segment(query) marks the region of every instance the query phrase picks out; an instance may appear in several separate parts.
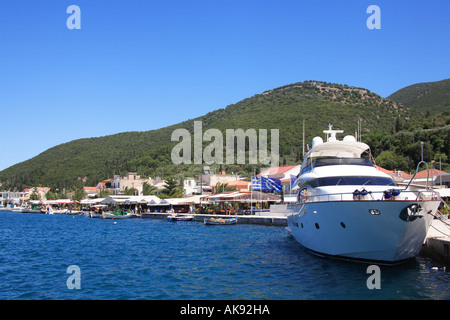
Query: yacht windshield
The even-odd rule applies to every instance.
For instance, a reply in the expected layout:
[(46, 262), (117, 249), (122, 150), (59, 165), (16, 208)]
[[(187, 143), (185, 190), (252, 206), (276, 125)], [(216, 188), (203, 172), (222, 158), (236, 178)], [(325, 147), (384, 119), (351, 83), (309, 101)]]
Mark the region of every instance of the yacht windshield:
[(368, 158), (320, 158), (318, 159), (317, 159), (313, 162), (313, 166), (316, 167), (332, 165), (354, 165), (369, 166), (373, 167), (373, 165)]
[(364, 186), (375, 186), (373, 185), (382, 186), (396, 186), (395, 182), (390, 178), (381, 177), (365, 176), (340, 176), (338, 177), (326, 177), (315, 179), (317, 183), (314, 183), (317, 187), (324, 186), (349, 185)]
[(369, 159), (365, 158), (318, 158), (311, 162), (306, 166), (303, 168), (302, 173), (309, 171), (313, 168), (316, 167), (335, 165), (356, 165), (373, 167), (373, 165)]

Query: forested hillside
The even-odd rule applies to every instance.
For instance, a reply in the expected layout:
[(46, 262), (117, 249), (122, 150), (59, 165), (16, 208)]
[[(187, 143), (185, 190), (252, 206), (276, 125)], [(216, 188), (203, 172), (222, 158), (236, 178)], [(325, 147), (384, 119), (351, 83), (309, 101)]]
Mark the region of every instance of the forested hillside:
[(425, 114), (435, 115), (450, 110), (450, 79), (446, 79), (441, 81), (422, 83), (412, 85), (399, 90), (388, 97), (388, 99), (394, 101), (410, 108), (411, 112), (411, 116), (415, 118), (420, 117)]
[[(171, 133), (178, 128), (184, 128), (193, 133), (194, 121), (202, 121), (203, 132), (211, 127), (221, 130), (225, 136), (225, 129), (279, 129), (280, 143), (280, 165), (300, 163), (302, 156), (302, 124), (305, 120), (306, 143), (310, 143), (312, 138), (317, 135), (323, 135), (322, 131), (331, 123), (336, 128), (345, 130), (345, 134), (355, 134), (360, 119), (362, 126), (363, 140), (370, 144), (374, 155), (380, 164), (405, 170), (414, 168), (417, 157), (417, 143), (421, 140), (425, 140), (427, 158), (440, 157), (445, 163), (449, 156), (450, 137), (448, 132), (449, 116), (445, 113), (440, 113), (436, 116), (432, 105), (427, 117), (417, 118), (411, 117), (410, 109), (415, 105), (399, 103), (383, 98), (367, 89), (316, 81), (305, 81), (266, 91), (221, 109), (216, 110), (196, 119), (192, 119), (173, 126), (145, 132), (127, 132), (103, 137), (77, 140), (56, 146), (27, 161), (15, 165), (0, 172), (0, 180), (3, 184), (3, 188), (20, 189), (31, 186), (48, 186), (54, 188), (69, 188), (82, 184), (81, 179), (87, 177), (85, 185), (93, 185), (116, 174), (122, 175), (129, 171), (136, 172), (142, 176), (162, 177), (175, 176), (183, 177), (192, 176), (201, 172), (201, 165), (174, 165), (171, 159), (171, 150), (178, 142), (171, 142)], [(258, 172), (261, 165), (249, 165), (247, 161), (244, 165), (232, 164), (215, 164), (211, 166), (216, 170), (223, 170), (249, 176), (255, 167)], [(441, 108), (447, 104), (441, 99), (437, 108)], [(204, 142), (205, 147), (211, 142)]]

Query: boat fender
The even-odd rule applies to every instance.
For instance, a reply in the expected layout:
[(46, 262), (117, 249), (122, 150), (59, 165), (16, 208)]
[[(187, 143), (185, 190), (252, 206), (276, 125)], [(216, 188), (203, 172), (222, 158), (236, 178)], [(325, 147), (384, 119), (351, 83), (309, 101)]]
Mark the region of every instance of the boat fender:
[(401, 191), (402, 190), (397, 189), (393, 189), (391, 190), (392, 196), (396, 197), (394, 196), (396, 196), (400, 195)]
[(386, 190), (384, 191), (383, 192), (384, 198), (386, 199), (390, 199), (392, 196), (391, 190)]
[(368, 191), (367, 190), (363, 188), (360, 192), (361, 196), (365, 196), (368, 195)]

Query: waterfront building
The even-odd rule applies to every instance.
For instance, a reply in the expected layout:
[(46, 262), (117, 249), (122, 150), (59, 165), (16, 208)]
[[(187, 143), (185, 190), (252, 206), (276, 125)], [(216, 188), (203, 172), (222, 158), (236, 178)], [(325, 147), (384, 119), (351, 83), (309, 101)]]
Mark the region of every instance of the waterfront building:
[(393, 178), (394, 182), (398, 184), (402, 183), (406, 180), (411, 179), (412, 175), (400, 170), (395, 169), (393, 170), (389, 170), (376, 165), (374, 165), (376, 169), (389, 175)]
[(237, 180), (233, 181), (227, 182), (227, 186), (241, 192), (251, 191), (251, 182), (249, 181), (240, 180)]
[(96, 187), (83, 187), (83, 189), (85, 193), (88, 198), (95, 198), (97, 195), (98, 191)]
[[(450, 184), (450, 175), (446, 172), (433, 168), (428, 171), (426, 169), (421, 171), (417, 172), (412, 182), (412, 184), (421, 186), (425, 186), (427, 183), (427, 176), (428, 178), (428, 185), (432, 187), (438, 187), (447, 188)], [(408, 184), (413, 177), (413, 174), (409, 178), (404, 180), (403, 183)]]
[(4, 205), (9, 204), (17, 204), (24, 200), (25, 194), (24, 192), (6, 191), (2, 191), (4, 192), (0, 192), (0, 203)]
[(194, 178), (190, 177), (183, 179), (183, 184), (184, 194), (187, 195), (192, 195), (197, 194), (198, 190), (197, 180)]
[(220, 174), (207, 174), (199, 175), (197, 176), (198, 180), (198, 188), (197, 192), (198, 194), (202, 194), (206, 192), (211, 192), (213, 187), (217, 185), (219, 183), (223, 184), (232, 182), (233, 181), (239, 181), (240, 177), (236, 174), (228, 175), (224, 173), (226, 172), (220, 172)]
[(33, 187), (31, 188), (27, 188), (23, 190), (24, 195), (23, 196), (23, 200), (27, 201), (28, 200), (30, 199), (31, 194), (35, 193), (37, 195), (38, 199), (43, 201), (46, 200), (46, 193), (52, 189), (48, 187)]
[(110, 179), (104, 180), (96, 185), (97, 193), (102, 190), (110, 190), (113, 195), (122, 195), (128, 189), (135, 189), (134, 195), (138, 196), (143, 195), (143, 186), (145, 182), (151, 185), (154, 185), (161, 181), (149, 178), (142, 178), (134, 172), (128, 172), (123, 178), (119, 175), (115, 175)]
[(201, 197), (201, 203), (217, 204), (219, 213), (223, 213), (227, 211), (227, 209), (233, 209), (234, 212), (237, 207), (240, 210), (244, 210), (255, 211), (256, 207), (261, 210), (266, 209), (268, 210), (272, 204), (276, 204), (281, 202), (281, 196), (275, 194), (256, 191), (252, 191), (242, 192), (237, 191), (233, 192), (227, 192), (210, 195), (206, 195)]

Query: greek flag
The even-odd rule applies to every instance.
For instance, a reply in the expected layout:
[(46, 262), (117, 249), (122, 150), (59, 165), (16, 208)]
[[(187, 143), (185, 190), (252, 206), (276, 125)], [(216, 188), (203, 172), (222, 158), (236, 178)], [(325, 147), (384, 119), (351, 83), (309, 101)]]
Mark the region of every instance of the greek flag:
[(261, 177), (261, 187), (262, 191), (281, 191), (281, 180), (272, 178)]
[(295, 185), (296, 179), (297, 181), (297, 176), (294, 175), (290, 175), (290, 189), (292, 190)]
[(252, 177), (252, 190), (257, 191), (261, 191), (261, 178), (256, 177)]

